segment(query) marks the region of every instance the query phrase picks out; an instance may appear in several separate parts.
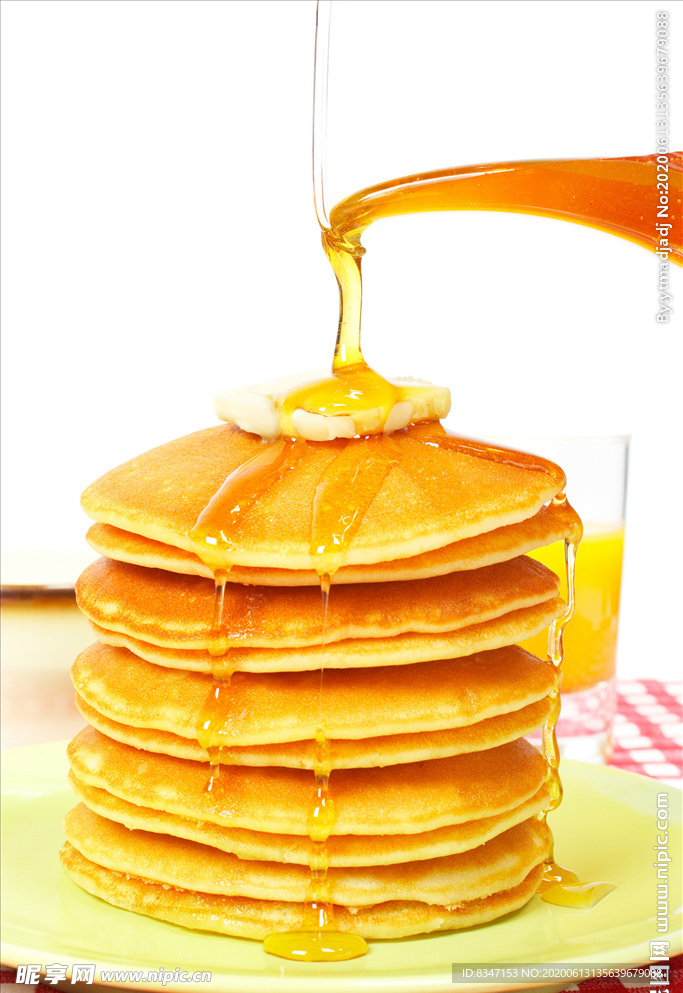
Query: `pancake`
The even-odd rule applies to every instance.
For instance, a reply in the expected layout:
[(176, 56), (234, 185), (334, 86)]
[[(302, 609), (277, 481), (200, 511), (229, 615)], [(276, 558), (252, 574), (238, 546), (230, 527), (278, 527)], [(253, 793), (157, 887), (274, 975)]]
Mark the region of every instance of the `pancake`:
[[(522, 709), (458, 728), (357, 739), (331, 739), (328, 746), (329, 769), (362, 768), (416, 762), (482, 750), (517, 739), (538, 729), (551, 711), (551, 703), (547, 697)], [(101, 714), (76, 694), (76, 705), (87, 722), (107, 736), (136, 748), (201, 762), (209, 762), (209, 754), (195, 739), (185, 738), (170, 732), (133, 726), (115, 721)], [(316, 762), (316, 742), (309, 740), (252, 746), (221, 747), (219, 761), (221, 765), (280, 766), (291, 768), (313, 770)]]
[[(60, 855), (62, 865), (70, 877), (84, 890), (116, 906), (186, 927), (261, 940), (274, 931), (296, 930), (303, 925), (303, 904), (233, 897), (172, 888), (106, 869), (86, 859), (67, 842)], [(337, 930), (358, 933), (368, 938), (387, 939), (406, 937), (411, 935), (480, 925), (522, 907), (536, 892), (542, 870), (540, 865), (532, 870), (524, 881), (514, 888), (501, 891), (483, 899), (445, 907), (412, 901), (394, 901), (365, 908), (335, 908), (335, 926)]]
[[(397, 581), (426, 578), (458, 571), (478, 568), (514, 558), (540, 547), (568, 537), (574, 531), (578, 517), (569, 506), (550, 503), (532, 517), (518, 523), (502, 527), (416, 556), (368, 565), (344, 565), (333, 576), (333, 585), (356, 583)], [(102, 556), (119, 561), (172, 572), (214, 578), (211, 569), (201, 561), (197, 554), (106, 524), (94, 523), (86, 535), (89, 545)], [(235, 565), (227, 575), (231, 583), (273, 586), (319, 586), (319, 577), (313, 569), (253, 568)]]
[[(320, 676), (317, 672), (235, 673), (229, 686), (217, 684), (207, 675), (165, 668), (143, 661), (127, 650), (96, 643), (80, 654), (72, 669), (73, 684), (82, 698), (102, 715), (133, 726), (167, 731), (181, 737), (197, 739), (197, 730), (210, 717), (215, 727), (213, 738), (202, 737), (205, 745), (243, 746), (314, 740), (318, 725), (324, 725), (328, 739), (359, 739), (460, 727), (518, 710), (541, 699), (556, 688), (560, 677), (556, 669), (515, 645), (458, 659), (417, 663), (407, 667), (381, 667), (332, 670), (326, 674), (322, 701), (320, 697)], [(219, 692), (218, 703), (206, 707), (215, 684)]]
[[(211, 822), (169, 813), (126, 801), (100, 788), (86, 784), (69, 772), (69, 782), (77, 797), (92, 810), (131, 829), (140, 829), (195, 841), (235, 854), (242, 859), (275, 861), (308, 866), (315, 856), (315, 845), (308, 836), (270, 833), (220, 825)], [(440, 857), (465, 851), (483, 844), (504, 831), (539, 813), (549, 802), (549, 793), (545, 783), (535, 794), (517, 806), (500, 814), (447, 826), (426, 832), (400, 835), (332, 835), (325, 845), (331, 866), (385, 865)]]
[[(320, 644), (322, 636), (321, 593), (311, 588), (246, 587), (235, 584), (226, 585), (221, 632), (213, 635), (214, 583), (208, 580), (101, 559), (86, 568), (76, 586), (78, 605), (93, 623), (167, 648), (209, 649), (218, 655), (232, 646), (286, 648)], [(451, 631), (549, 600), (559, 592), (559, 579), (548, 568), (524, 556), (513, 560), (475, 570), (422, 580), (391, 583), (341, 586), (330, 599), (326, 627), (327, 643), (350, 639), (392, 637), (406, 632), (435, 633)]]
[[(457, 443), (447, 438), (439, 424), (431, 424), (427, 431), (413, 428), (394, 433), (387, 444), (397, 463), (387, 475), (362, 521), (347, 554), (346, 564), (368, 564), (413, 556), (532, 517), (564, 487), (563, 472), (550, 462), (513, 453), (502, 454), (498, 461), (482, 456), (482, 447), (474, 443), (462, 452), (436, 446)], [(84, 510), (93, 519), (196, 554), (198, 547), (190, 536), (201, 513), (229, 475), (264, 450), (262, 439), (223, 424), (180, 438), (144, 454), (111, 471), (86, 489), (81, 500)], [(319, 485), (342, 450), (364, 459), (367, 448), (363, 438), (348, 441), (307, 443), (305, 455), (292, 470), (266, 488), (244, 516), (229, 559), (233, 565), (263, 568), (309, 569), (314, 498)]]
[[(245, 896), (258, 899), (305, 902), (309, 894), (310, 874), (308, 867), (277, 862), (247, 861), (218, 849), (183, 839), (128, 828), (94, 813), (81, 804), (66, 815), (65, 837), (84, 857), (107, 868), (182, 889), (232, 896)], [(482, 898), (520, 884), (549, 851), (549, 833), (546, 825), (532, 817), (492, 839), (484, 845), (455, 855), (394, 865), (352, 868), (331, 868), (328, 873), (329, 899), (337, 905), (360, 907), (395, 900), (414, 900), (431, 904), (452, 904)]]
[(324, 666), (325, 672), (338, 668), (405, 665), (425, 661), (462, 657), (484, 650), (491, 650), (515, 644), (540, 632), (565, 611), (567, 605), (558, 596), (534, 606), (513, 611), (492, 620), (440, 634), (408, 634), (385, 638), (356, 639), (295, 649), (233, 648), (223, 656), (212, 656), (209, 651), (158, 646), (120, 631), (113, 631), (92, 623), (93, 631), (101, 641), (109, 645), (127, 647), (136, 655), (157, 665), (197, 672), (220, 674), (224, 671), (262, 672), (319, 670)]
[[(440, 827), (500, 814), (520, 804), (538, 791), (546, 778), (546, 764), (539, 752), (523, 738), (491, 749), (447, 758), (380, 768), (335, 770), (332, 777), (335, 817), (331, 834), (409, 834), (430, 831)], [(219, 778), (216, 790), (204, 790), (211, 772), (208, 765), (139, 750), (112, 740), (92, 728), (86, 728), (72, 740), (67, 751), (74, 775), (86, 784), (98, 787), (125, 800), (171, 813), (233, 827), (242, 827), (260, 831), (304, 835), (308, 833), (307, 814), (312, 792), (311, 776), (308, 772), (283, 768), (232, 766)]]

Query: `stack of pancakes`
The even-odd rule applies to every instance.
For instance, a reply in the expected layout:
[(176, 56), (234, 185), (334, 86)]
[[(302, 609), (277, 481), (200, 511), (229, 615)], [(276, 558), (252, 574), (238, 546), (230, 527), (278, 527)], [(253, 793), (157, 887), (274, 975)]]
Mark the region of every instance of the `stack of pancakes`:
[(304, 456), (249, 507), (234, 539), (220, 630), (213, 627), (214, 583), (193, 533), (195, 522), (228, 475), (264, 449), (260, 438), (223, 424), (172, 442), (110, 472), (86, 490), (82, 504), (94, 520), (88, 540), (102, 555), (78, 580), (78, 601), (100, 640), (79, 656), (73, 670), (78, 704), (90, 725), (70, 744), (71, 783), (81, 803), (67, 816), (63, 866), (82, 888), (118, 906), (189, 927), (255, 938), (302, 927), (312, 865), (319, 865), (320, 846), (308, 836), (317, 737), (323, 727), (335, 817), (324, 855), (336, 928), (372, 938), (391, 938), (482, 923), (523, 906), (536, 890), (551, 841), (541, 813), (548, 804), (546, 760), (524, 737), (539, 727), (549, 713), (559, 679), (555, 668), (516, 646), (564, 612), (556, 575), (523, 553), (571, 534), (577, 519), (552, 498), (562, 491), (564, 476), (552, 463), (483, 457), (475, 448), (447, 449), (427, 442), (439, 426), (407, 429), (391, 437), (398, 456), (368, 507), (332, 584), (323, 645), (321, 597), (310, 549), (316, 492), (340, 452), (362, 455), (364, 440), (307, 444)]

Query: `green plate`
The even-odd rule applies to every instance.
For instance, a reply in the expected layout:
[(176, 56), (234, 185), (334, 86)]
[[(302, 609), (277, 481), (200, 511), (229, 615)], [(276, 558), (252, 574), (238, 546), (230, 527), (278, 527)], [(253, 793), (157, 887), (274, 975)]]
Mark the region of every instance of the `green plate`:
[[(454, 986), (451, 981), (452, 964), (491, 963), (635, 965), (649, 961), (649, 941), (659, 937), (655, 921), (656, 892), (657, 794), (669, 793), (669, 849), (675, 860), (669, 875), (669, 956), (680, 953), (681, 894), (678, 855), (681, 849), (680, 792), (655, 781), (613, 769), (565, 761), (562, 766), (566, 797), (552, 819), (558, 861), (575, 869), (583, 880), (609, 880), (619, 887), (590, 912), (552, 907), (535, 897), (524, 909), (490, 924), (461, 931), (410, 939), (371, 942), (366, 957), (338, 964), (292, 963), (267, 955), (259, 942), (192, 931), (117, 909), (85, 893), (62, 873), (56, 856), (62, 842), (61, 820), (75, 800), (65, 784), (67, 769), (63, 742), (18, 749), (3, 754), (3, 964), (96, 964), (98, 982), (101, 970), (210, 970), (211, 983), (168, 983), (166, 987), (193, 993), (391, 993), (443, 993), (469, 993), (547, 985), (542, 982), (511, 986), (503, 982)], [(113, 985), (162, 990), (162, 982), (136, 982), (122, 978)], [(567, 980), (546, 987), (558, 990), (569, 984)]]

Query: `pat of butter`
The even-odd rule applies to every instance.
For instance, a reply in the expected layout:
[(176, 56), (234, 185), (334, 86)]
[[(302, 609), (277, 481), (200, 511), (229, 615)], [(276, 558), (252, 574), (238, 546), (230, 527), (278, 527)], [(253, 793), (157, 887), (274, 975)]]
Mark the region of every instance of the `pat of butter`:
[(450, 391), (446, 388), (433, 386), (427, 382), (411, 379), (396, 379), (384, 382), (395, 389), (395, 397), (390, 408), (372, 404), (372, 394), (368, 394), (368, 405), (349, 413), (329, 415), (311, 411), (299, 406), (287, 415), (285, 408), (287, 399), (294, 393), (298, 393), (309, 384), (313, 385), (329, 378), (329, 372), (318, 371), (298, 374), (242, 389), (218, 392), (213, 398), (215, 412), (220, 419), (271, 441), (283, 435), (298, 437), (313, 441), (325, 441), (368, 434), (389, 433), (402, 429), (413, 423), (438, 420), (446, 416), (450, 408)]

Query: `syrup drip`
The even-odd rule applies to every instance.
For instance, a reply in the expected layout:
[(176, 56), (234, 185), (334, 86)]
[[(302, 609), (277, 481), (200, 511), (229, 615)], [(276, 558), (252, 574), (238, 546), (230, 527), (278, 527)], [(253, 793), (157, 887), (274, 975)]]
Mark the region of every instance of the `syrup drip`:
[[(215, 744), (213, 722), (213, 714), (216, 704), (225, 687), (229, 690), (233, 671), (226, 667), (222, 680), (215, 680), (208, 698), (204, 706), (197, 731), (197, 741), (208, 752), (210, 769), (209, 778), (204, 788), (204, 792), (216, 792), (220, 778), (220, 766), (221, 748)], [(222, 624), (228, 569), (223, 568), (215, 571), (214, 578), (215, 585), (214, 600), (214, 606), (211, 630), (212, 635), (220, 635)], [(209, 650), (212, 655), (217, 653), (212, 644)]]
[[(315, 787), (308, 813), (307, 825), (311, 846), (309, 858), (310, 876), (308, 898), (303, 907), (301, 930), (269, 934), (264, 940), (264, 951), (288, 959), (312, 961), (341, 961), (364, 955), (368, 945), (360, 935), (336, 930), (334, 904), (330, 896), (328, 839), (333, 829), (335, 816), (333, 800), (330, 789), (331, 765), (329, 740), (326, 733), (323, 714), (323, 664), (321, 668), (318, 701), (318, 714), (314, 760)], [(331, 558), (329, 533), (323, 529), (317, 513), (325, 515), (332, 511), (330, 519), (335, 526), (340, 519), (330, 498), (334, 490), (327, 498), (314, 505), (314, 521), (313, 532), (325, 540), (317, 553), (321, 557)], [(322, 626), (321, 645), (325, 647), (331, 583), (331, 573), (323, 571), (322, 563), (316, 563), (320, 579), (322, 599)], [(335, 571), (340, 567), (346, 550), (343, 542), (331, 546), (338, 548), (338, 560), (331, 559)]]
[[(580, 909), (590, 909), (617, 887), (605, 881), (581, 883), (575, 871), (555, 863), (551, 835), (551, 848), (538, 889), (544, 901), (558, 906)], [(555, 727), (560, 714), (560, 681), (559, 685), (549, 696), (552, 706), (544, 725), (542, 734), (543, 752), (548, 768), (547, 783), (550, 794), (549, 804), (539, 817), (545, 824), (548, 815), (560, 805), (563, 793), (559, 772), (560, 756)], [(567, 608), (563, 615), (551, 623), (548, 642), (548, 664), (561, 668), (564, 654), (563, 636), (566, 626), (573, 614), (575, 606), (575, 573), (576, 553), (581, 537), (580, 528), (576, 527), (574, 533), (565, 540), (565, 561), (568, 596)], [(553, 499), (553, 504), (573, 511), (562, 492)]]
[(213, 782), (219, 778), (221, 762), (227, 757), (227, 748), (222, 741), (228, 738), (228, 746), (235, 729), (233, 671), (226, 667), (223, 670), (221, 679), (214, 678), (211, 690), (204, 705), (197, 728), (197, 741), (208, 752), (210, 764), (210, 783), (207, 787), (207, 791), (211, 791)]
[(264, 494), (296, 467), (304, 454), (306, 443), (296, 439), (281, 439), (271, 444), (265, 444), (258, 454), (231, 473), (200, 515), (190, 536), (200, 557), (214, 572), (214, 576), (228, 572), (230, 568), (230, 555), (238, 542), (242, 523), (248, 512)]
[[(317, 486), (314, 498), (310, 553), (315, 568), (321, 578), (326, 575), (329, 581), (343, 564), (351, 542), (358, 531), (366, 514), (390, 471), (399, 462), (396, 453), (398, 447), (385, 436), (366, 438), (363, 445), (347, 444), (326, 469)], [(329, 594), (323, 587), (324, 607), (326, 612)]]
[(205, 791), (213, 793), (221, 782), (221, 759), (227, 755), (224, 746), (217, 744), (221, 735), (229, 736), (233, 714), (233, 675), (238, 668), (238, 659), (220, 638), (222, 631), (226, 584), (231, 566), (229, 556), (238, 541), (242, 522), (249, 511), (266, 491), (296, 467), (305, 450), (305, 442), (283, 439), (273, 444), (267, 445), (254, 457), (231, 473), (200, 515), (190, 536), (202, 561), (213, 570), (215, 584), (214, 605), (209, 652), (214, 658), (213, 670), (214, 682), (202, 712), (197, 729), (197, 741), (208, 752), (210, 771)]
[[(560, 755), (556, 735), (556, 725), (559, 718), (561, 706), (560, 692), (561, 678), (559, 684), (549, 695), (551, 709), (543, 726), (542, 735), (543, 754), (547, 765), (547, 785), (551, 796), (548, 805), (539, 817), (545, 824), (548, 814), (560, 805), (562, 797), (562, 786), (559, 774)], [(563, 615), (553, 621), (549, 629), (548, 652), (548, 664), (560, 669), (563, 659), (563, 632), (574, 611), (575, 603), (575, 556), (581, 535), (577, 534), (565, 540), (565, 563), (567, 574), (568, 604)], [(539, 888), (541, 892), (550, 886), (562, 885), (566, 882), (577, 883), (578, 877), (573, 871), (557, 864), (554, 860), (553, 844), (551, 835), (551, 848)], [(552, 500), (555, 506), (569, 507), (565, 494), (561, 493)]]
[(214, 605), (209, 652), (214, 658), (213, 670), (214, 684), (201, 714), (197, 732), (198, 742), (209, 752), (210, 776), (206, 789), (213, 790), (220, 777), (220, 760), (226, 755), (225, 746), (216, 744), (221, 735), (229, 736), (233, 714), (233, 675), (239, 668), (239, 658), (231, 646), (225, 647), (225, 640), (220, 638), (223, 626), (225, 588), (231, 565), (229, 558), (239, 540), (239, 535), (244, 518), (262, 495), (297, 466), (305, 451), (305, 442), (288, 439), (282, 439), (272, 444), (265, 444), (258, 454), (231, 473), (200, 515), (190, 536), (202, 561), (213, 570), (215, 585)]

